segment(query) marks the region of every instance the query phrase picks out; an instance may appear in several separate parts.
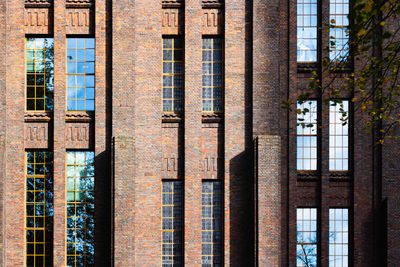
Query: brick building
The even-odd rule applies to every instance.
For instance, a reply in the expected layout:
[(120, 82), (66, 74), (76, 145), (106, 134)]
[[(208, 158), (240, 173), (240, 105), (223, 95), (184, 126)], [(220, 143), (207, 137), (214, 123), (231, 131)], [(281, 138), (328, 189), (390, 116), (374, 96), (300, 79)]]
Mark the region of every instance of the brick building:
[[(343, 18), (343, 31), (348, 4), (347, 0), (118, 0), (0, 0), (1, 40), (0, 89), (3, 96), (0, 107), (1, 221), (0, 261), (3, 266), (255, 266), (397, 266), (400, 262), (400, 151), (399, 143), (385, 143), (381, 152), (373, 148), (373, 134), (365, 131), (362, 117), (346, 95), (343, 104), (350, 117), (348, 125), (338, 123), (338, 108), (322, 103), (320, 92), (313, 92), (308, 102), (311, 114), (302, 118), (281, 108), (281, 102), (289, 97), (295, 101), (298, 94), (306, 89), (312, 71), (322, 72), (320, 62), (330, 35), (320, 29), (334, 15)], [(304, 118), (312, 127), (303, 129), (295, 125)]]

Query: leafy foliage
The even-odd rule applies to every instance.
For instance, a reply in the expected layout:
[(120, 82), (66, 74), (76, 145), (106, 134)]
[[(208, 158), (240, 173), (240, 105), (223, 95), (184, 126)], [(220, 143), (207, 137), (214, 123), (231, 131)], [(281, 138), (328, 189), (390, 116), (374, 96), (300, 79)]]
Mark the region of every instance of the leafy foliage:
[[(400, 23), (399, 19), (400, 13), (400, 0), (354, 0), (348, 17), (350, 22), (346, 31), (349, 36), (348, 44), (341, 48), (346, 50), (333, 59), (329, 56), (336, 47), (334, 36), (330, 36), (330, 42), (325, 49), (327, 56), (322, 61), (322, 73), (314, 72), (309, 84), (309, 91), (319, 90), (323, 98), (323, 102), (328, 105), (330, 100), (335, 105), (341, 105), (341, 100), (346, 93), (351, 92), (352, 100), (355, 104), (355, 111), (367, 118), (365, 123), (367, 130), (378, 129), (377, 143), (382, 144), (386, 138), (400, 139), (400, 85), (399, 81), (400, 61)], [(332, 19), (329, 25), (326, 25), (324, 31), (329, 32), (336, 27), (336, 22)], [(290, 99), (283, 102), (283, 107), (291, 110), (294, 103)], [(301, 102), (309, 98), (311, 93), (304, 93), (296, 99)], [(343, 112), (344, 124), (348, 115)], [(327, 81), (321, 82), (321, 77), (326, 77)], [(302, 110), (297, 110), (298, 113), (303, 113), (308, 111)], [(354, 65), (354, 69), (350, 66)]]

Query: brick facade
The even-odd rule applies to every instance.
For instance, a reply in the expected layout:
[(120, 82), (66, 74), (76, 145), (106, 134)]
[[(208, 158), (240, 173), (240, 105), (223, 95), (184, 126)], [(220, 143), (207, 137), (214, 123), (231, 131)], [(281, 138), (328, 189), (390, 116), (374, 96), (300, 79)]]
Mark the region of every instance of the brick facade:
[[(202, 181), (219, 180), (223, 183), (223, 266), (296, 266), (296, 208), (312, 207), (318, 209), (318, 266), (329, 266), (329, 208), (343, 207), (350, 209), (350, 266), (379, 266), (385, 259), (389, 267), (400, 263), (400, 199), (398, 195), (400, 184), (399, 143), (391, 140), (383, 146), (382, 165), (377, 167), (372, 135), (364, 129), (363, 117), (357, 113), (352, 114), (350, 140), (351, 171), (341, 174), (329, 171), (329, 110), (320, 102), (319, 168), (317, 172), (299, 173), (296, 169), (296, 114), (282, 109), (281, 104), (288, 96), (295, 101), (298, 94), (306, 90), (312, 70), (322, 73), (321, 65), (300, 66), (296, 61), (296, 0), (274, 0), (118, 0), (28, 0), (22, 1), (0, 0), (0, 91), (3, 95), (0, 105), (0, 196), (0, 262), (2, 266), (23, 266), (25, 262), (25, 173), (24, 151), (31, 149), (54, 151), (54, 227), (53, 236), (54, 266), (66, 266), (66, 150), (91, 150), (95, 152), (95, 266), (160, 266), (162, 261), (161, 210), (162, 180), (182, 180), (184, 185), (184, 261), (186, 266), (202, 266)], [(96, 75), (95, 112), (66, 112), (66, 37), (95, 37)], [(46, 112), (29, 112), (25, 110), (25, 37), (54, 37), (54, 110)], [(167, 114), (162, 112), (163, 79), (163, 37), (178, 37), (184, 39), (184, 67), (183, 112)], [(223, 113), (202, 112), (202, 37), (223, 39)], [(328, 23), (329, 0), (322, 0), (320, 6), (322, 14), (320, 25)], [(319, 43), (328, 42), (329, 34), (320, 33)], [(382, 181), (376, 174), (376, 167), (382, 168)], [(320, 92), (311, 92), (314, 99), (321, 99)], [(326, 83), (330, 77), (322, 77), (322, 83)]]

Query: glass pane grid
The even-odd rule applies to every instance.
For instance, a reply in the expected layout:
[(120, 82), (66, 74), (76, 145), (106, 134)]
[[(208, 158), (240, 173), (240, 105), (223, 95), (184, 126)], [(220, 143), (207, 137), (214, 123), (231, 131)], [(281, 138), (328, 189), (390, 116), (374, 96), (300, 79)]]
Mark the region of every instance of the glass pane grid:
[(223, 58), (222, 39), (218, 38), (209, 38), (203, 39), (202, 52), (202, 67), (203, 71), (202, 84), (202, 111), (206, 113), (218, 113), (222, 112), (223, 96), (222, 97), (223, 85)]
[(348, 166), (349, 156), (349, 133), (348, 135), (349, 121), (348, 117), (349, 111), (349, 101), (345, 100), (340, 104), (335, 104), (331, 100), (330, 105), (329, 128), (329, 171), (346, 171), (350, 168)]
[(180, 112), (182, 109), (183, 87), (183, 40), (176, 38), (164, 38), (163, 41), (163, 112)]
[(68, 38), (67, 41), (67, 111), (94, 111), (95, 101), (95, 55), (94, 38)]
[(297, 211), (297, 258), (297, 262), (296, 266), (305, 266), (309, 267), (313, 266), (317, 266), (317, 208), (298, 208)]
[(163, 185), (162, 198), (162, 267), (175, 266), (183, 266), (183, 185), (182, 181), (165, 181), (161, 184)]
[(297, 115), (297, 170), (317, 170), (317, 137), (318, 133), (317, 124), (317, 119), (318, 115), (317, 110), (317, 100), (310, 100), (301, 104), (297, 103), (297, 109), (301, 111), (308, 110), (305, 114), (302, 113)]
[(93, 266), (94, 262), (94, 153), (87, 151), (69, 151), (67, 154), (67, 227), (66, 231), (67, 239), (67, 266)]
[(221, 182), (219, 181), (208, 181), (202, 183), (202, 267), (222, 266), (222, 229), (223, 217), (222, 213), (223, 209), (223, 198)]
[(54, 73), (54, 43), (52, 38), (27, 38), (26, 41), (26, 111), (48, 111), (53, 110), (53, 99), (54, 83), (53, 79)]
[(317, 62), (317, 46), (318, 24), (318, 5), (317, 0), (298, 0), (297, 5), (297, 62)]
[(346, 208), (334, 208), (329, 210), (329, 267), (347, 267), (349, 264), (348, 250), (349, 242), (349, 233), (348, 224), (349, 226), (348, 209)]
[(53, 248), (52, 243), (53, 211), (53, 186), (52, 165), (53, 161), (51, 152), (39, 151), (28, 151), (26, 155), (26, 225), (25, 229), (26, 233), (26, 254), (27, 266), (47, 266), (52, 263), (52, 252)]
[(334, 25), (334, 27), (330, 29), (330, 59), (333, 61), (340, 61), (345, 60), (348, 55), (349, 49), (348, 43), (349, 39), (348, 30), (349, 20), (348, 22), (349, 6), (349, 0), (330, 0), (330, 23)]

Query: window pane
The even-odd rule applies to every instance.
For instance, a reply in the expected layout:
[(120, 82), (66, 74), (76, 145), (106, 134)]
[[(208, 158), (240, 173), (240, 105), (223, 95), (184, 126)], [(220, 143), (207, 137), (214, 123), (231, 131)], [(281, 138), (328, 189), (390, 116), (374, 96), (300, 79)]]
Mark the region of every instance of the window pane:
[(219, 266), (222, 262), (223, 251), (222, 248), (222, 235), (223, 219), (222, 215), (223, 205), (223, 196), (221, 188), (221, 182), (216, 180), (214, 181), (207, 181), (202, 183), (202, 266)]
[(318, 6), (317, 1), (309, 0), (298, 0), (297, 9), (297, 62), (317, 62), (317, 50), (318, 52), (317, 43), (318, 16)]
[(53, 110), (53, 84), (54, 62), (54, 53), (53, 38), (26, 38), (26, 70), (27, 74), (26, 87), (26, 110), (31, 111), (40, 111)]
[(297, 248), (296, 247), (297, 262), (296, 266), (317, 266), (317, 208), (298, 208), (297, 211)]
[(94, 111), (95, 107), (94, 104), (95, 86), (94, 82), (95, 78), (95, 61), (94, 38), (68, 38), (67, 43), (68, 48), (67, 53), (67, 111)]
[(318, 117), (317, 108), (317, 100), (308, 100), (301, 104), (297, 103), (297, 110), (304, 112), (297, 115), (297, 170), (317, 170), (317, 152), (318, 148), (317, 141), (317, 136), (318, 132), (317, 127), (317, 121)]
[(348, 140), (349, 114), (349, 100), (343, 100), (342, 103), (337, 103), (330, 101), (329, 129), (329, 170), (334, 171), (344, 171), (348, 170), (348, 163), (349, 159), (348, 148), (349, 147)]
[(163, 266), (182, 266), (183, 258), (183, 190), (182, 181), (162, 181), (162, 249), (162, 262)]
[(343, 267), (349, 265), (348, 258), (348, 248), (349, 250), (348, 236), (349, 232), (348, 225), (349, 220), (348, 215), (348, 208), (330, 208), (329, 211), (329, 267)]
[(330, 23), (332, 24), (332, 28), (330, 28), (330, 59), (333, 61), (346, 61), (348, 55), (349, 49), (348, 40), (349, 42), (348, 28), (347, 28), (349, 24), (348, 20), (349, 8), (349, 1), (343, 0), (330, 0)]
[(222, 89), (223, 59), (222, 40), (218, 38), (208, 38), (203, 40), (202, 56), (203, 90), (202, 98), (203, 108), (202, 107), (203, 112), (223, 112), (222, 102), (223, 98)]
[(163, 41), (163, 112), (180, 112), (182, 109), (183, 87), (183, 43), (182, 39), (176, 38), (164, 38)]
[(53, 157), (52, 152), (44, 151), (26, 151), (26, 160), (27, 169), (26, 176), (26, 226), (25, 230), (26, 238), (26, 256), (27, 262), (31, 262), (35, 266), (50, 266), (53, 260), (52, 254), (53, 248), (52, 234), (53, 230), (53, 175), (52, 171)]
[(67, 231), (67, 260), (69, 266), (85, 266), (92, 265), (94, 261), (94, 179), (90, 176), (94, 167), (94, 152), (88, 151), (67, 151)]

